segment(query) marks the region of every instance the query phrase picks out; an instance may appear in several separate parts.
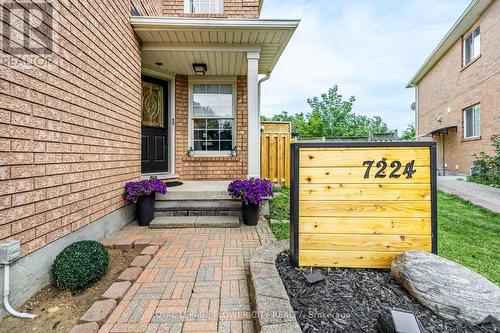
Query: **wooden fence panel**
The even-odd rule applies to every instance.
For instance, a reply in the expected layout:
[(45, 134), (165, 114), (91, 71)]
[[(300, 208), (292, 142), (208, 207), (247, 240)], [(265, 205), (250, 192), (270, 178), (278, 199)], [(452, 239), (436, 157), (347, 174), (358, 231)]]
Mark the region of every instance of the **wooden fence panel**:
[(290, 185), (290, 144), (291, 140), (290, 123), (284, 122), (261, 122), (262, 129), (261, 136), (261, 178), (267, 178), (276, 183), (289, 187)]
[(437, 253), (436, 196), (436, 182), (435, 147), (433, 143), (298, 143), (291, 146), (291, 180), (291, 248), (294, 265), (301, 266), (379, 268), (388, 268), (396, 254), (410, 250), (418, 250)]

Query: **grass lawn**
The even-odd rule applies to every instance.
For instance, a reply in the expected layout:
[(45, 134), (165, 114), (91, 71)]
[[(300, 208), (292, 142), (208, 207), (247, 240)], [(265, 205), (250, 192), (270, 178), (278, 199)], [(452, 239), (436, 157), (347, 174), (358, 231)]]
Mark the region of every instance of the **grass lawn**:
[[(438, 192), (438, 254), (472, 269), (478, 272), (500, 286), (500, 214), (491, 211), (473, 204), (454, 195)], [(283, 190), (284, 195), (274, 198), (270, 204), (270, 216), (288, 216), (289, 212), (288, 204), (289, 190)], [(270, 226), (278, 240), (289, 238), (289, 224), (278, 224)]]

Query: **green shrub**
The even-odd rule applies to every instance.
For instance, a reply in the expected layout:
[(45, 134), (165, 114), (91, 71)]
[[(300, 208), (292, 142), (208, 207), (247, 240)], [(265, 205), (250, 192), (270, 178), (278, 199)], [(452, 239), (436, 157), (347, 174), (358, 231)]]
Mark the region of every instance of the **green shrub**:
[(288, 188), (283, 187), (279, 193), (275, 193), (275, 196), (269, 201), (270, 209), (270, 219), (283, 220), (290, 220), (290, 193)]
[(56, 258), (51, 269), (51, 273), (54, 285), (60, 290), (68, 289), (74, 292), (82, 291), (101, 278), (107, 270), (109, 262), (109, 257), (107, 249), (100, 243), (95, 241), (86, 240), (76, 242), (70, 245), (60, 252)]
[(492, 144), (495, 151), (495, 156), (490, 156), (482, 152), (478, 155), (474, 155), (475, 158), (474, 163), (474, 168), (476, 172), (474, 175), (468, 178), (469, 181), (479, 183), (496, 187), (500, 187), (500, 135), (496, 135), (491, 138)]

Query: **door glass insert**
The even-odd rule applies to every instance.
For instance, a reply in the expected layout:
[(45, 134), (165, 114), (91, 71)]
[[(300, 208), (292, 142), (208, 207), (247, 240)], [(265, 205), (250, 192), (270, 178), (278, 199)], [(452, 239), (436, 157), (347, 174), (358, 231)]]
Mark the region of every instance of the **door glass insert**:
[(163, 87), (152, 83), (146, 82), (142, 82), (142, 125), (149, 127), (157, 127), (162, 128), (164, 127), (163, 110)]

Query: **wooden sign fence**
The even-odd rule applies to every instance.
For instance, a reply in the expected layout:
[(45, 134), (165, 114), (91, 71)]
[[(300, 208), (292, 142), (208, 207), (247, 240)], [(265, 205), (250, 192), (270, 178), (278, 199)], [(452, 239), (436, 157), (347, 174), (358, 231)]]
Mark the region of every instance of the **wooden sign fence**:
[(293, 263), (298, 266), (388, 268), (396, 254), (409, 250), (419, 250), (437, 253), (436, 192), (436, 151), (434, 142), (418, 143), (370, 143), (353, 142), (349, 143), (295, 143), (291, 145), (291, 249)]

